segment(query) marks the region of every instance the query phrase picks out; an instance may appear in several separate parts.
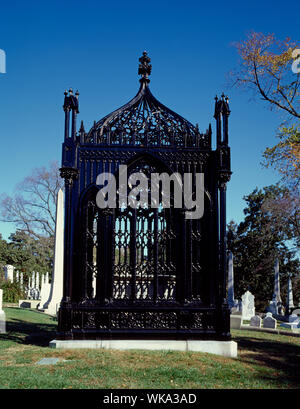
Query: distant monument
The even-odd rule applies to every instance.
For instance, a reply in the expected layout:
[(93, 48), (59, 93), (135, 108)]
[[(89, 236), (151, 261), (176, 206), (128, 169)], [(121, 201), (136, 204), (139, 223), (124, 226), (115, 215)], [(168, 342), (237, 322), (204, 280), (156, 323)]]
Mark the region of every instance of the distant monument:
[(293, 309), (294, 309), (293, 295), (292, 284), (291, 277), (289, 274), (288, 281), (287, 295), (286, 304), (286, 314), (284, 315), (290, 315)]
[(238, 309), (239, 304), (238, 300), (234, 299), (234, 280), (233, 261), (233, 256), (232, 252), (229, 252), (228, 257), (228, 294), (227, 298), (229, 307), (232, 309)]
[(283, 314), (282, 301), (280, 293), (280, 284), (279, 265), (279, 261), (280, 260), (276, 259), (274, 267), (274, 291), (272, 301), (269, 302), (269, 307), (266, 309), (274, 315), (281, 315)]
[(50, 294), (48, 301), (44, 305), (44, 312), (50, 315), (56, 315), (57, 311), (58, 311), (63, 294), (63, 262), (64, 240), (64, 196), (63, 192), (60, 188), (57, 195), (56, 219), (55, 232), (55, 240), (54, 261), (54, 265), (52, 274), (52, 278)]
[(2, 333), (6, 333), (6, 317), (5, 313), (2, 308), (3, 295), (3, 291), (4, 290), (0, 289), (0, 334)]

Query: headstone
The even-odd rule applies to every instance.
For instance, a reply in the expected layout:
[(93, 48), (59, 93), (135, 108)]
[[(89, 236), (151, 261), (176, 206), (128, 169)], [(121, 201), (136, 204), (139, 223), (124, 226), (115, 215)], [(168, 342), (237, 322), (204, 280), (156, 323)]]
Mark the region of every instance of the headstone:
[(229, 252), (228, 259), (228, 304), (231, 309), (238, 310), (238, 301), (234, 299), (234, 281), (233, 262), (233, 256), (232, 252)]
[(262, 318), (260, 316), (256, 315), (252, 317), (250, 321), (250, 326), (257, 327), (259, 327), (259, 329), (262, 325)]
[(266, 317), (272, 317), (272, 313), (271, 312), (267, 312), (266, 315)]
[(269, 302), (268, 310), (271, 314), (278, 315), (278, 306), (276, 298), (276, 296), (274, 293), (273, 296), (272, 301)]
[(36, 272), (36, 280), (35, 287), (38, 291), (39, 290), (40, 284), (39, 276), (39, 272)]
[(240, 329), (242, 325), (243, 318), (242, 315), (237, 313), (238, 314), (231, 314), (230, 317), (230, 328), (233, 329)]
[(243, 319), (249, 320), (255, 315), (255, 311), (254, 296), (250, 291), (246, 291), (242, 296), (242, 313)]
[(263, 328), (267, 328), (276, 329), (277, 321), (275, 318), (273, 318), (271, 313), (267, 313), (266, 317), (263, 320)]
[(6, 281), (10, 281), (13, 282), (14, 280), (14, 275), (13, 277), (14, 270), (14, 266), (10, 265), (5, 265), (4, 267), (5, 279)]
[(292, 314), (288, 316), (288, 322), (290, 323), (295, 322), (299, 320), (299, 318), (296, 314)]
[(38, 307), (39, 310), (44, 310), (44, 306), (48, 300), (49, 298), (51, 287), (51, 283), (50, 285), (49, 280), (48, 273), (46, 273), (41, 283), (41, 300)]
[(6, 333), (6, 317), (5, 313), (2, 308), (3, 296), (3, 291), (4, 290), (0, 289), (0, 333)]
[(31, 285), (31, 289), (35, 289), (36, 285), (36, 277), (35, 272), (32, 272), (32, 278)]
[(292, 314), (300, 315), (300, 308), (298, 308), (294, 310), (293, 309)]
[(287, 294), (286, 305), (286, 313), (289, 314), (292, 310), (294, 307), (293, 299), (293, 295), (292, 284), (291, 278), (289, 275), (288, 282)]
[(63, 295), (63, 264), (64, 242), (64, 199), (63, 192), (60, 188), (57, 195), (56, 219), (55, 232), (55, 238), (54, 261), (54, 265), (53, 269), (51, 286), (50, 295), (48, 300), (44, 306), (44, 312), (51, 315), (56, 315), (60, 305)]

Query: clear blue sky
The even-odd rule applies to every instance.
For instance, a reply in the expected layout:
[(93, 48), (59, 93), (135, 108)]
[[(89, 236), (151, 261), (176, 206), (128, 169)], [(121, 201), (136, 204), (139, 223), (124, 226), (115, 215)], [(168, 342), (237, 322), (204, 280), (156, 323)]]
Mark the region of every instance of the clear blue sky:
[[(226, 87), (226, 74), (237, 65), (238, 57), (232, 42), (242, 40), (250, 30), (273, 33), (279, 38), (289, 37), (298, 41), (299, 25), (295, 16), (299, 16), (300, 6), (295, 2), (286, 3), (281, 1), (185, 1), (112, 1), (13, 1), (1, 3), (0, 26), (0, 49), (5, 50), (7, 58), (7, 74), (0, 74), (0, 123), (1, 151), (0, 170), (1, 178), (0, 193), (12, 194), (16, 184), (29, 174), (33, 168), (48, 164), (52, 160), (60, 161), (63, 138), (63, 93), (66, 88), (72, 87), (80, 91), (80, 111), (79, 120), (83, 119), (87, 130), (92, 123), (126, 102), (134, 96), (139, 86), (137, 74), (138, 60), (143, 50), (147, 50), (152, 60), (151, 90), (160, 101), (194, 123), (198, 122), (201, 130), (205, 131), (210, 121), (214, 125), (213, 111), (215, 95), (224, 92), (230, 96), (230, 143), (232, 150), (232, 179), (228, 187), (228, 221), (232, 218), (239, 222), (243, 217), (244, 202), (242, 196), (251, 192), (256, 186), (261, 187), (274, 183), (279, 176), (261, 167), (261, 155), (265, 147), (276, 143), (275, 132), (282, 119), (279, 114), (269, 111), (265, 103), (260, 100), (252, 101), (250, 95)], [(0, 231), (6, 239), (15, 226), (5, 223), (0, 223)]]

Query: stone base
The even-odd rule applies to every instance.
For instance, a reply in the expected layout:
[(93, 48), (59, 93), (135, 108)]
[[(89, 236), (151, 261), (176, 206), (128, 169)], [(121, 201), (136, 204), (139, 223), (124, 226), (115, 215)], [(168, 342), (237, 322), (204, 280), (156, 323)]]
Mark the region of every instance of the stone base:
[(60, 349), (94, 349), (98, 348), (124, 350), (136, 349), (153, 350), (166, 350), (189, 351), (210, 353), (227, 357), (236, 358), (237, 356), (237, 343), (233, 341), (182, 340), (108, 340), (54, 340), (49, 343), (49, 347)]
[(6, 316), (4, 311), (0, 311), (0, 334), (2, 334), (6, 333)]
[(292, 329), (297, 328), (298, 324), (298, 322), (293, 322), (289, 323), (282, 323), (281, 322), (280, 327), (289, 328), (287, 329)]
[(60, 302), (55, 303), (53, 302), (52, 302), (47, 305), (47, 304), (48, 303), (44, 304), (43, 312), (49, 315), (56, 316), (60, 306)]
[(40, 300), (19, 300), (19, 308), (27, 308), (36, 309), (38, 305), (40, 302)]

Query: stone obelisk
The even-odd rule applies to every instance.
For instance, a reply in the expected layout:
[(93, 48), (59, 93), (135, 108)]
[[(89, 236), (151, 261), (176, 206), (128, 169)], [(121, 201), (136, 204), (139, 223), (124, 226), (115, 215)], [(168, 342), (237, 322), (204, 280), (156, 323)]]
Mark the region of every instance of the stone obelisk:
[(60, 305), (63, 295), (63, 265), (64, 243), (64, 195), (62, 190), (60, 189), (57, 195), (56, 220), (55, 231), (55, 239), (54, 260), (52, 276), (50, 295), (48, 301), (44, 305), (44, 312), (50, 315), (56, 315)]
[(292, 283), (291, 276), (289, 276), (288, 279), (287, 297), (286, 302), (286, 315), (288, 315), (290, 314), (292, 309), (294, 308), (293, 297)]
[(279, 261), (280, 260), (276, 259), (274, 269), (275, 276), (274, 279), (274, 292), (276, 299), (277, 303), (282, 303), (282, 301), (280, 293), (280, 285), (279, 268)]
[(238, 304), (237, 300), (234, 299), (234, 281), (233, 262), (233, 256), (232, 252), (229, 252), (228, 257), (228, 294), (227, 298), (229, 307), (231, 308), (235, 308), (239, 305)]

